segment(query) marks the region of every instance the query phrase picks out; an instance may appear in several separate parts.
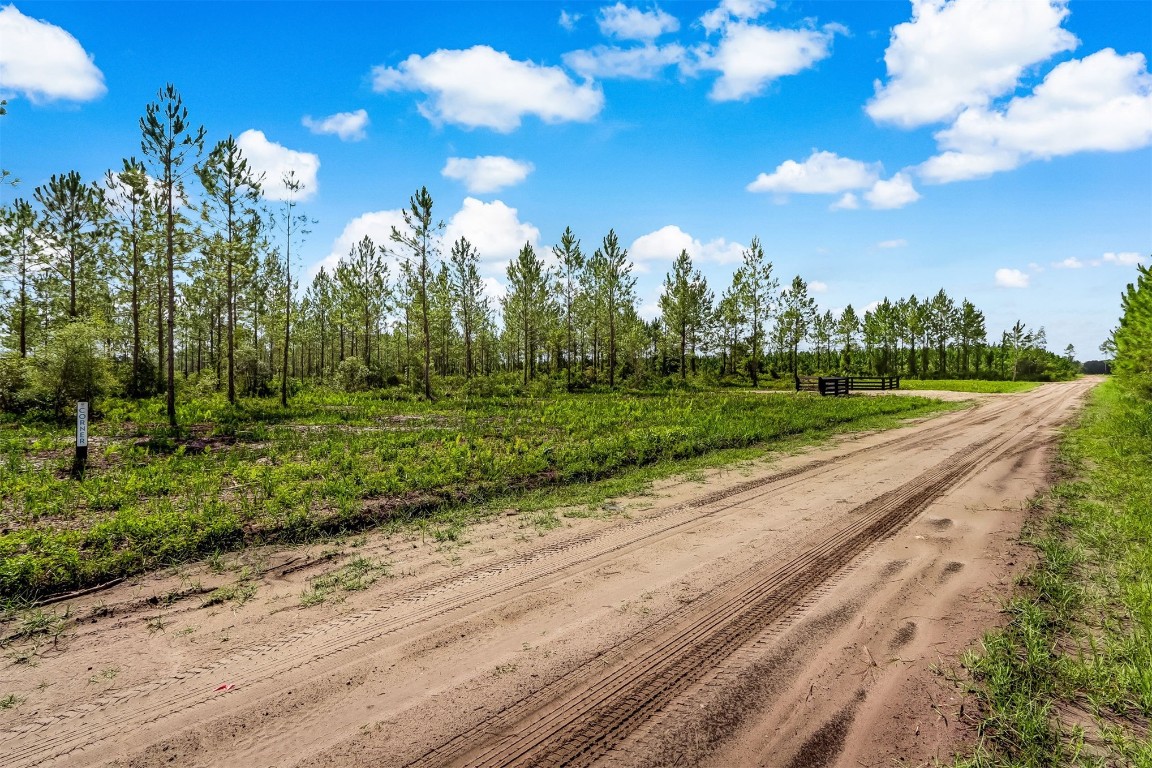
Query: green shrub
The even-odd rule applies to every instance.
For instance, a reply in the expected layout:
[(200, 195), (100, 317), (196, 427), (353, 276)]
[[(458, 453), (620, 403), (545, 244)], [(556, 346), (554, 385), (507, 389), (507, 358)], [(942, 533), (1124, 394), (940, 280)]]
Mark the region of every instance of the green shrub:
[(346, 392), (353, 392), (362, 391), (367, 388), (369, 371), (366, 365), (357, 357), (349, 357), (339, 363), (337, 370), (337, 381), (340, 387)]
[(0, 356), (0, 412), (13, 413), (19, 414), (25, 412), (31, 403), (32, 394), (29, 390), (29, 365), (27, 360), (15, 354)]
[(111, 383), (106, 358), (98, 352), (100, 332), (95, 326), (81, 322), (72, 322), (55, 332), (45, 347), (32, 358), (32, 393), (35, 400), (53, 413), (58, 420), (62, 420), (69, 405), (78, 400), (89, 401), (90, 412), (96, 412), (96, 401), (105, 394)]

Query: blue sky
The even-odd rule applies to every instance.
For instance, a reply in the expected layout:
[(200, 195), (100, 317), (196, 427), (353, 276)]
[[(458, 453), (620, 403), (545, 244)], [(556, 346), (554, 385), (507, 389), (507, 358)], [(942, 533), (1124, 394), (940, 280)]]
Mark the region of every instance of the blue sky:
[(1093, 0), (936, 0), (920, 2), (811, 2), (724, 0), (718, 3), (507, 3), (23, 2), (0, 7), (0, 88), (10, 111), (0, 122), (0, 160), (22, 183), (0, 191), (5, 202), (72, 168), (93, 180), (139, 149), (138, 119), (163, 83), (173, 82), (212, 143), (232, 133), (272, 181), (290, 166), (309, 182), (303, 209), (316, 220), (300, 259), (306, 274), (339, 258), (364, 233), (382, 242), (412, 191), (426, 184), (450, 236), (467, 235), (481, 250), (491, 291), (499, 293), (505, 263), (526, 239), (546, 250), (569, 225), (590, 252), (611, 226), (635, 259), (642, 312), (652, 316), (662, 278), (680, 249), (686, 246), (719, 295), (750, 238), (759, 236), (783, 284), (798, 273), (811, 283), (821, 307), (835, 309), (944, 288), (985, 310), (992, 339), (1017, 319), (1047, 329), (1050, 349), (1073, 343), (1081, 359), (1091, 359), (1119, 315), (1119, 295), (1152, 250), (1152, 2)]

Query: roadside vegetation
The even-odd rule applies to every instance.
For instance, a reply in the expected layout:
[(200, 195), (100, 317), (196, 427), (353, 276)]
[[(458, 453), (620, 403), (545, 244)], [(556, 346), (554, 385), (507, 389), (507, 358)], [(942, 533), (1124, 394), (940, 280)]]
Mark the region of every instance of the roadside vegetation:
[(979, 393), (1014, 393), (1030, 391), (1041, 384), (1036, 381), (987, 380), (968, 379), (962, 380), (922, 380), (901, 378), (900, 387), (908, 390), (949, 391)]
[(175, 437), (165, 425), (165, 400), (106, 400), (104, 418), (91, 429), (89, 468), (81, 482), (70, 478), (73, 432), (46, 422), (9, 421), (0, 425), (0, 462), (5, 478), (0, 498), (0, 595), (27, 597), (90, 585), (132, 573), (254, 543), (301, 541), (386, 523), (419, 518), (448, 507), (476, 504), (525, 492), (616, 477), (633, 468), (686, 459), (728, 449), (768, 446), (791, 436), (848, 429), (882, 416), (912, 417), (942, 406), (919, 398), (829, 398), (683, 390), (666, 393), (553, 394), (547, 397), (444, 397), (433, 402), (413, 394), (343, 393), (324, 390), (300, 392), (285, 409), (276, 398), (248, 399), (233, 407), (221, 396), (178, 401), (178, 415), (190, 427)]
[(1077, 425), (1066, 434), (1060, 450), (1061, 481), (1039, 501), (1041, 512), (1028, 534), (1040, 560), (1007, 606), (1010, 622), (1004, 630), (987, 634), (980, 649), (963, 660), (982, 706), (981, 742), (966, 766), (1152, 766), (1152, 556), (1152, 339), (1152, 272), (1139, 266), (1138, 281), (1127, 288), (1121, 322), (1113, 335), (1117, 375), (1095, 390)]

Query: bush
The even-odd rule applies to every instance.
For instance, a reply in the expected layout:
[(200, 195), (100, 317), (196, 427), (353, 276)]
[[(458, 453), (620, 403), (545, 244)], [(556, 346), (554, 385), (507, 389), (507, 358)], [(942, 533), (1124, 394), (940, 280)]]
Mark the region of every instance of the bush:
[(368, 367), (357, 357), (349, 357), (339, 363), (336, 373), (338, 385), (346, 392), (354, 392), (366, 390), (368, 382)]
[(20, 414), (28, 410), (31, 403), (31, 393), (28, 388), (29, 384), (29, 366), (28, 361), (17, 354), (11, 354), (0, 357), (0, 412)]
[(37, 402), (50, 410), (58, 420), (63, 420), (66, 409), (73, 401), (88, 401), (90, 414), (97, 411), (96, 402), (109, 388), (111, 381), (106, 360), (97, 350), (100, 339), (99, 328), (80, 322), (73, 322), (58, 330), (43, 349), (32, 360), (32, 393)]

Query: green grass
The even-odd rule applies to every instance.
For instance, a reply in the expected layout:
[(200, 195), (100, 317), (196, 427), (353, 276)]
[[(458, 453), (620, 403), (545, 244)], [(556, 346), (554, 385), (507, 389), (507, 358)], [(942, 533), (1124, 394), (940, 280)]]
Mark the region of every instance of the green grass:
[[(351, 395), (322, 391), (303, 392), (284, 410), (274, 399), (248, 400), (232, 408), (220, 397), (181, 401), (178, 413), (186, 431), (174, 437), (163, 427), (163, 400), (105, 402), (103, 419), (91, 425), (90, 467), (82, 483), (69, 479), (71, 431), (57, 427), (9, 421), (0, 425), (0, 597), (44, 595), (258, 543), (303, 541), (378, 525), (424, 519), (436, 512), (571, 488), (579, 496), (590, 483), (618, 480), (635, 485), (634, 469), (674, 472), (676, 463), (764, 448), (791, 438), (860, 428), (872, 420), (918, 416), (945, 406), (919, 398), (827, 398), (720, 391), (625, 394), (553, 395), (547, 398), (445, 398), (434, 403), (366, 394)], [(436, 526), (428, 533), (450, 540), (459, 533), (450, 526)]]
[(1060, 454), (1067, 477), (1043, 499), (1047, 514), (1029, 532), (1040, 559), (1007, 609), (1012, 620), (1004, 630), (987, 635), (979, 652), (970, 653), (964, 660), (984, 710), (981, 747), (963, 766), (1152, 765), (1152, 741), (1147, 736), (1152, 707), (1152, 460), (1152, 402), (1114, 379), (1097, 388), (1078, 425), (1065, 436)]
[(910, 390), (930, 390), (996, 394), (1026, 392), (1041, 386), (1041, 382), (1023, 381), (950, 380), (923, 380), (900, 378), (900, 388)]
[(360, 556), (353, 559), (336, 571), (318, 576), (309, 580), (308, 588), (301, 594), (300, 607), (309, 607), (330, 602), (337, 602), (343, 599), (343, 592), (365, 590), (381, 577), (389, 575), (389, 565), (384, 562), (377, 562)]

